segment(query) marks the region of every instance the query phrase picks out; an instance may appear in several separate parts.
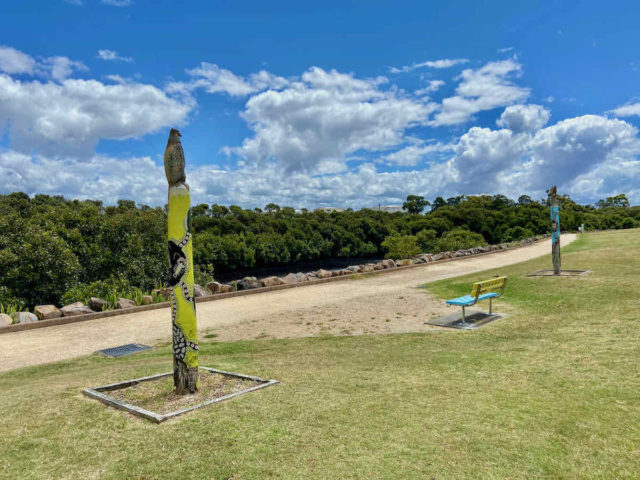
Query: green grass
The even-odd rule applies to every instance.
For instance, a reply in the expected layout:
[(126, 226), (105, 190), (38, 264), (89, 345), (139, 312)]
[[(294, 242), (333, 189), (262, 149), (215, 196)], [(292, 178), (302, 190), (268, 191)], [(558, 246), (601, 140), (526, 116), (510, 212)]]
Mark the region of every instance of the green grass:
[(251, 341), (227, 343), (206, 341), (201, 344), (201, 364), (280, 380), (284, 383), (155, 426), (81, 396), (82, 388), (170, 370), (171, 354), (168, 345), (122, 359), (90, 357), (0, 374), (0, 478), (212, 479), (463, 478), (501, 479), (506, 478), (637, 478), (640, 470), (640, 280), (640, 231), (589, 234), (563, 250), (564, 268), (593, 270), (588, 276), (569, 278), (526, 278), (525, 273), (549, 267), (550, 257), (428, 285), (429, 290), (445, 297), (467, 294), (471, 283), (500, 273), (509, 276), (506, 296), (496, 302), (496, 309), (510, 315), (475, 331), (442, 330), (417, 334)]

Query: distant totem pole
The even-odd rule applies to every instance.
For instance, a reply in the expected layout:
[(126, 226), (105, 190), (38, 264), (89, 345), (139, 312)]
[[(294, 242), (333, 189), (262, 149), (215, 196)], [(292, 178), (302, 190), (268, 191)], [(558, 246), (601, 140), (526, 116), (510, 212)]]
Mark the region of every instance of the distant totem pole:
[(172, 128), (164, 155), (165, 172), (169, 186), (168, 191), (168, 245), (170, 268), (170, 276), (169, 285), (172, 290), (172, 312), (174, 383), (178, 394), (194, 393), (199, 388), (198, 363), (197, 325), (194, 295), (194, 283), (192, 239), (189, 229), (190, 191), (186, 182), (184, 154), (180, 139), (181, 135), (178, 130)]
[(554, 275), (560, 275), (561, 269), (560, 236), (561, 231), (560, 228), (560, 223), (559, 208), (557, 198), (557, 190), (556, 186), (552, 186), (549, 192), (551, 200), (551, 209), (550, 213), (551, 217), (551, 228), (552, 250), (552, 254)]

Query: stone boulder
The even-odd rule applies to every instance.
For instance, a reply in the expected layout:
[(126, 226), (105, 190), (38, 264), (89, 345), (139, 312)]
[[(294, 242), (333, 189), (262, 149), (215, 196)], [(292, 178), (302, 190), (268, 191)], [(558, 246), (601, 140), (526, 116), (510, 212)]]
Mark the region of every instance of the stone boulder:
[(397, 265), (396, 264), (393, 259), (384, 259), (386, 260), (382, 260), (380, 263), (385, 269), (396, 268)]
[(54, 305), (41, 305), (35, 307), (34, 312), (39, 320), (45, 320), (55, 318), (62, 317), (62, 312)]
[(323, 279), (327, 278), (331, 278), (333, 275), (331, 271), (328, 271), (323, 269), (319, 269), (316, 273), (316, 276), (319, 278)]
[(13, 322), (22, 324), (33, 323), (37, 322), (39, 320), (35, 314), (28, 312), (15, 312), (11, 314)]
[(410, 259), (400, 259), (395, 262), (398, 267), (413, 265), (413, 261)]
[(243, 279), (237, 282), (237, 290), (247, 290), (251, 289), (260, 288), (264, 285), (255, 277), (244, 277)]
[(362, 266), (362, 272), (367, 273), (373, 272), (374, 270), (374, 266), (370, 264), (368, 264)]
[(432, 260), (434, 261), (438, 261), (444, 259), (445, 257), (444, 253), (440, 253), (433, 255)]
[(261, 279), (260, 282), (266, 287), (276, 286), (281, 285), (288, 283), (295, 283), (293, 282), (288, 282), (285, 280), (288, 277), (295, 274), (289, 274), (283, 279), (281, 279), (275, 276), (272, 276)]
[(13, 319), (8, 315), (6, 314), (1, 313), (3, 314), (0, 314), (0, 327), (8, 326), (12, 324), (13, 323)]
[(60, 309), (64, 317), (81, 315), (95, 313), (92, 309), (86, 306), (81, 302), (77, 302), (64, 306)]
[(313, 280), (317, 278), (317, 275), (315, 271), (311, 272), (308, 272), (305, 274), (309, 281)]
[(348, 266), (346, 269), (354, 273), (359, 273), (363, 270), (362, 269), (359, 265), (355, 265), (351, 266)]
[(309, 281), (309, 276), (303, 273), (299, 272), (297, 273), (290, 273), (281, 279), (284, 283), (289, 284), (301, 283)]
[(201, 286), (197, 284), (194, 284), (194, 297), (203, 297), (208, 295), (207, 291)]
[(222, 285), (222, 284), (216, 281), (211, 281), (206, 284), (206, 287), (208, 291), (212, 294), (217, 294), (222, 292), (220, 292)]
[(132, 300), (124, 298), (118, 298), (117, 303), (117, 308), (120, 309), (125, 309), (132, 308), (137, 306), (136, 302)]
[(91, 310), (96, 312), (100, 312), (106, 310), (109, 306), (108, 302), (100, 298), (96, 297), (91, 297), (88, 302), (88, 305)]
[(232, 291), (232, 286), (227, 284), (223, 284), (220, 286), (219, 293), (227, 293)]
[(418, 264), (425, 263), (426, 263), (426, 260), (421, 255), (413, 258), (414, 263)]
[(144, 295), (141, 297), (142, 303), (142, 305), (149, 305), (153, 303), (153, 297), (150, 295)]

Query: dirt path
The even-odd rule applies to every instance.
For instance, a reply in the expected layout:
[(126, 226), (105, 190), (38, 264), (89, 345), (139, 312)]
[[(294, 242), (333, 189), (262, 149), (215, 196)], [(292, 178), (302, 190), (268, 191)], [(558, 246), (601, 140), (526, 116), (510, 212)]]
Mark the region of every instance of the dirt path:
[[(424, 325), (424, 321), (453, 311), (444, 302), (416, 288), (420, 284), (521, 262), (550, 253), (550, 244), (548, 240), (534, 245), (475, 258), (470, 258), (358, 279), (346, 279), (342, 281), (231, 298), (198, 304), (198, 322), (200, 335), (223, 341), (243, 339), (300, 337), (322, 334), (354, 334), (428, 331), (437, 328)], [(170, 313), (168, 308), (78, 323), (24, 331), (0, 335), (0, 372), (24, 366), (40, 364), (91, 354), (97, 350), (129, 343), (153, 344), (170, 340)], [(566, 245), (575, 239), (575, 235), (569, 234), (562, 237), (562, 244)]]

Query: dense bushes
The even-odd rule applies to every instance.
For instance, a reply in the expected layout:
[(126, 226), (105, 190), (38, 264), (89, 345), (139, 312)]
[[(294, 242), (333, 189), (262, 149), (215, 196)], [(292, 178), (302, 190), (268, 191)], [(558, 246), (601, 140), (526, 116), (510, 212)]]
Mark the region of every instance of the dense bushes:
[[(432, 252), (474, 247), (481, 244), (505, 242), (549, 232), (549, 210), (547, 205), (522, 195), (517, 203), (501, 195), (435, 199), (427, 213), (388, 213), (369, 209), (342, 212), (304, 211), (297, 213), (291, 208), (270, 204), (264, 209), (245, 210), (237, 206), (197, 205), (192, 208), (191, 216), (194, 239), (194, 259), (198, 281), (204, 283), (214, 271), (233, 271), (240, 268), (269, 266), (336, 257), (410, 256), (414, 252)], [(92, 292), (113, 289), (121, 291), (137, 288), (147, 291), (166, 282), (168, 267), (166, 248), (166, 211), (122, 200), (115, 206), (105, 206), (99, 201), (67, 200), (59, 196), (36, 195), (33, 199), (23, 193), (0, 195), (0, 303), (26, 304), (59, 303), (64, 299), (85, 297)], [(567, 197), (560, 197), (562, 229), (575, 231), (583, 222), (587, 229), (631, 228), (640, 224), (640, 207), (629, 207), (625, 196), (621, 195), (598, 202), (601, 208), (578, 205)], [(413, 195), (408, 204), (416, 212), (429, 204)]]

